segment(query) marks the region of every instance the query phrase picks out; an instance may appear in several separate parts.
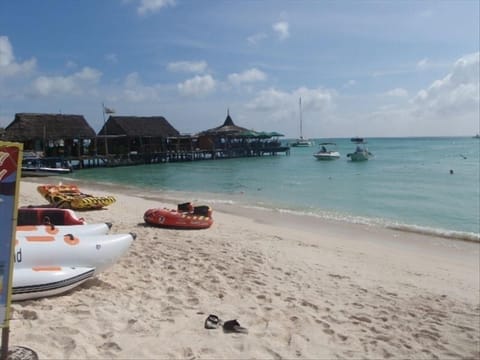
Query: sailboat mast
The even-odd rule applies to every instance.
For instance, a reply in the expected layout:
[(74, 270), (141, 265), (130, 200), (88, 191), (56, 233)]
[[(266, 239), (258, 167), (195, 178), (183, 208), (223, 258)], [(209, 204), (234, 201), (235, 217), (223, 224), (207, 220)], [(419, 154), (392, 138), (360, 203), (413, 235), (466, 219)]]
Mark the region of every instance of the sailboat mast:
[(299, 106), (300, 122), (300, 139), (303, 139), (303, 134), (302, 119), (302, 115), (301, 100), (301, 96), (299, 99)]

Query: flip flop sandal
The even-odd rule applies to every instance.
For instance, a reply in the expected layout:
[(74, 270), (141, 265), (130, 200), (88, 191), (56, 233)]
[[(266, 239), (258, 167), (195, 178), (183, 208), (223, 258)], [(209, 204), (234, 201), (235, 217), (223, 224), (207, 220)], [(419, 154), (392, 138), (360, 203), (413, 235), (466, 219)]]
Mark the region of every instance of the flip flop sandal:
[(208, 329), (215, 329), (222, 325), (222, 321), (215, 315), (209, 315), (206, 319), (204, 325), (205, 328)]
[(230, 321), (226, 321), (223, 325), (223, 331), (226, 333), (242, 333), (247, 334), (249, 330), (239, 324), (237, 320), (228, 320)]

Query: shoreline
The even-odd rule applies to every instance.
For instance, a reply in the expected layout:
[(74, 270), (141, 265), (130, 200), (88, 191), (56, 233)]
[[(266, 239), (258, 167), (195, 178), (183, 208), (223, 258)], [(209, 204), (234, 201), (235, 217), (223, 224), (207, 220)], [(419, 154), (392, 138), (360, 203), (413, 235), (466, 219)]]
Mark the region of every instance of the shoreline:
[[(302, 219), (310, 219), (308, 223), (326, 223), (336, 224), (340, 227), (347, 226), (372, 227), (384, 229), (402, 233), (411, 234), (411, 236), (422, 236), (447, 239), (453, 241), (460, 241), (476, 243), (480, 243), (480, 233), (471, 232), (428, 227), (428, 226), (408, 224), (391, 220), (386, 222), (379, 222), (372, 219), (367, 219), (360, 216), (349, 215), (346, 217), (327, 216), (290, 210), (254, 205), (233, 194), (225, 194), (228, 199), (225, 203), (217, 198), (222, 194), (214, 194), (215, 199), (212, 201), (208, 193), (203, 193), (180, 191), (169, 191), (164, 194), (158, 191), (151, 189), (142, 189), (136, 186), (129, 186), (124, 184), (95, 182), (90, 180), (75, 179), (66, 177), (55, 177), (50, 178), (56, 180), (53, 182), (74, 183), (85, 186), (92, 186), (101, 190), (108, 191), (108, 189), (115, 188), (123, 192), (133, 196), (138, 196), (150, 200), (155, 200), (164, 203), (169, 204), (174, 207), (188, 199), (207, 203), (216, 210), (246, 217), (263, 217), (262, 214), (268, 213), (272, 213), (276, 216), (285, 219), (291, 218), (297, 220), (290, 225), (293, 226)], [(38, 178), (32, 177), (25, 181), (40, 183), (44, 183), (44, 178)], [(199, 200), (194, 198), (208, 197), (209, 200)], [(142, 194), (148, 193), (147, 197)]]
[[(214, 225), (209, 229), (197, 231), (167, 230), (145, 226), (142, 215), (147, 208), (176, 206), (175, 202), (164, 201), (154, 193), (111, 185), (77, 182), (81, 190), (95, 194), (116, 196), (118, 201), (102, 211), (76, 212), (90, 222), (113, 221), (113, 232), (136, 232), (137, 239), (124, 257), (110, 269), (69, 293), (58, 297), (14, 303), (10, 344), (32, 347), (43, 359), (66, 358), (187, 358), (191, 359), (304, 358), (376, 358), (383, 357), (406, 358), (474, 358), (480, 356), (480, 244), (356, 224), (347, 224), (246, 208), (225, 204), (213, 208)], [(228, 334), (202, 328), (208, 314), (217, 314), (222, 320), (236, 319), (249, 330), (249, 334)], [(21, 180), (19, 205), (47, 203), (36, 191), (36, 185), (46, 179)]]

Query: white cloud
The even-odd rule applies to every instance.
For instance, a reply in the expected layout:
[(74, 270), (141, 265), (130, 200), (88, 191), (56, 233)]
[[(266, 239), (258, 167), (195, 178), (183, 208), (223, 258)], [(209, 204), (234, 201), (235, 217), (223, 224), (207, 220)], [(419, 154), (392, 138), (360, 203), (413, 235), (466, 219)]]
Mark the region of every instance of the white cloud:
[(114, 64), (118, 63), (118, 59), (117, 55), (113, 53), (110, 53), (105, 55), (105, 59), (106, 61), (111, 63)]
[(259, 70), (255, 68), (253, 68), (240, 73), (233, 73), (229, 75), (228, 76), (228, 80), (233, 84), (238, 86), (244, 83), (250, 83), (254, 82), (263, 81), (267, 78), (266, 74)]
[(425, 58), (421, 60), (416, 64), (417, 69), (423, 69), (427, 68), (430, 64), (428, 59), (426, 58)]
[(280, 40), (284, 40), (288, 38), (290, 36), (289, 29), (289, 23), (285, 21), (282, 21), (275, 23), (272, 27), (274, 31), (278, 34)]
[(159, 87), (155, 85), (151, 86), (144, 85), (141, 81), (139, 74), (136, 71), (127, 75), (124, 82), (124, 87), (123, 91), (122, 98), (128, 102), (136, 103), (157, 101), (161, 98), (160, 93)]
[(5, 66), (10, 64), (14, 62), (14, 59), (13, 50), (8, 38), (8, 37), (4, 36), (0, 36), (0, 66)]
[(201, 73), (203, 73), (207, 70), (208, 64), (207, 66), (207, 62), (203, 61), (180, 61), (178, 62), (172, 62), (167, 65), (167, 68), (169, 71), (176, 72)]
[(390, 90), (385, 93), (387, 96), (398, 97), (404, 97), (408, 96), (408, 92), (405, 89), (401, 88), (397, 88)]
[(93, 84), (97, 83), (102, 75), (100, 71), (85, 66), (82, 70), (69, 76), (41, 76), (35, 79), (32, 85), (31, 95), (42, 96), (69, 94), (81, 94)]
[(142, 15), (146, 15), (147, 13), (152, 12), (150, 13), (156, 12), (165, 7), (170, 6), (174, 6), (175, 4), (175, 0), (141, 0), (140, 5), (137, 10), (138, 14)]
[(357, 83), (356, 81), (352, 79), (353, 80), (350, 80), (342, 86), (345, 88), (350, 88), (356, 85)]
[(480, 116), (480, 90), (479, 79), (480, 53), (474, 53), (462, 57), (456, 61), (450, 73), (442, 78), (432, 82), (429, 87), (419, 90), (415, 96), (407, 103), (399, 103), (386, 107), (379, 107), (378, 111), (364, 114), (359, 113), (359, 117), (366, 125), (364, 129), (372, 136), (385, 136), (385, 134), (394, 134), (398, 136), (464, 136), (470, 134), (477, 133)]
[(268, 38), (268, 35), (264, 33), (259, 33), (252, 35), (247, 38), (247, 42), (251, 45), (257, 45), (264, 40)]
[(69, 62), (68, 60), (65, 66), (66, 66), (66, 68), (72, 69), (77, 68), (77, 64), (73, 61), (69, 60)]
[[(306, 136), (311, 137), (326, 133), (324, 127), (331, 121), (335, 105), (334, 101), (337, 95), (336, 92), (328, 89), (318, 88), (313, 89), (304, 87), (298, 88), (290, 92), (286, 92), (272, 87), (268, 89), (258, 92), (255, 98), (245, 105), (245, 110), (248, 114), (249, 126), (253, 128), (261, 127), (264, 129), (274, 129), (290, 136), (298, 136), (299, 124), (299, 100), (301, 97), (304, 131)], [(338, 127), (337, 123), (334, 127)]]
[(17, 63), (15, 60), (13, 49), (8, 37), (6, 36), (0, 36), (0, 76), (5, 76), (5, 77), (28, 73), (34, 70), (36, 66), (36, 60), (37, 59), (33, 58), (22, 63)]
[(77, 79), (90, 82), (97, 82), (102, 75), (102, 73), (98, 70), (89, 67), (85, 67), (79, 72), (75, 73), (72, 77), (75, 79)]
[(286, 115), (289, 117), (292, 112), (296, 112), (298, 108), (299, 99), (302, 98), (302, 109), (306, 111), (325, 111), (333, 106), (333, 100), (336, 94), (334, 91), (323, 89), (310, 89), (303, 87), (290, 93), (277, 90), (272, 88), (259, 92), (256, 98), (251, 101), (247, 106), (248, 109), (264, 112), (269, 112)]
[(185, 96), (204, 96), (214, 91), (216, 86), (216, 82), (211, 75), (198, 76), (198, 75), (193, 78), (189, 79), (182, 83), (178, 84), (178, 89), (181, 94)]
[(466, 112), (472, 112), (472, 114), (478, 113), (480, 85), (479, 86), (480, 73), (479, 69), (480, 63), (480, 52), (466, 55), (455, 62), (452, 72), (448, 74), (442, 79), (434, 81), (427, 89), (420, 90), (412, 101), (415, 106), (417, 111), (421, 113), (442, 114), (446, 114)]

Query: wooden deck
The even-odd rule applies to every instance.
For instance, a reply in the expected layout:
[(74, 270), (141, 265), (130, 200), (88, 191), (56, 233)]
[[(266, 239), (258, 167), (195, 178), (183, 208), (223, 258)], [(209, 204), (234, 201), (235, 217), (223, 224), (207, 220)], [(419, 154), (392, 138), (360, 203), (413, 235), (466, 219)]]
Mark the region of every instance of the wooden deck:
[(171, 151), (141, 154), (137, 153), (133, 153), (122, 155), (108, 155), (86, 156), (79, 158), (74, 158), (68, 159), (74, 169), (82, 169), (104, 167), (131, 166), (135, 165), (152, 164), (174, 162), (181, 162), (207, 160), (214, 160), (238, 158), (271, 156), (284, 155), (290, 155), (290, 147), (286, 146), (277, 146), (270, 148), (266, 147), (259, 149), (236, 148), (228, 149), (203, 150), (183, 151)]

